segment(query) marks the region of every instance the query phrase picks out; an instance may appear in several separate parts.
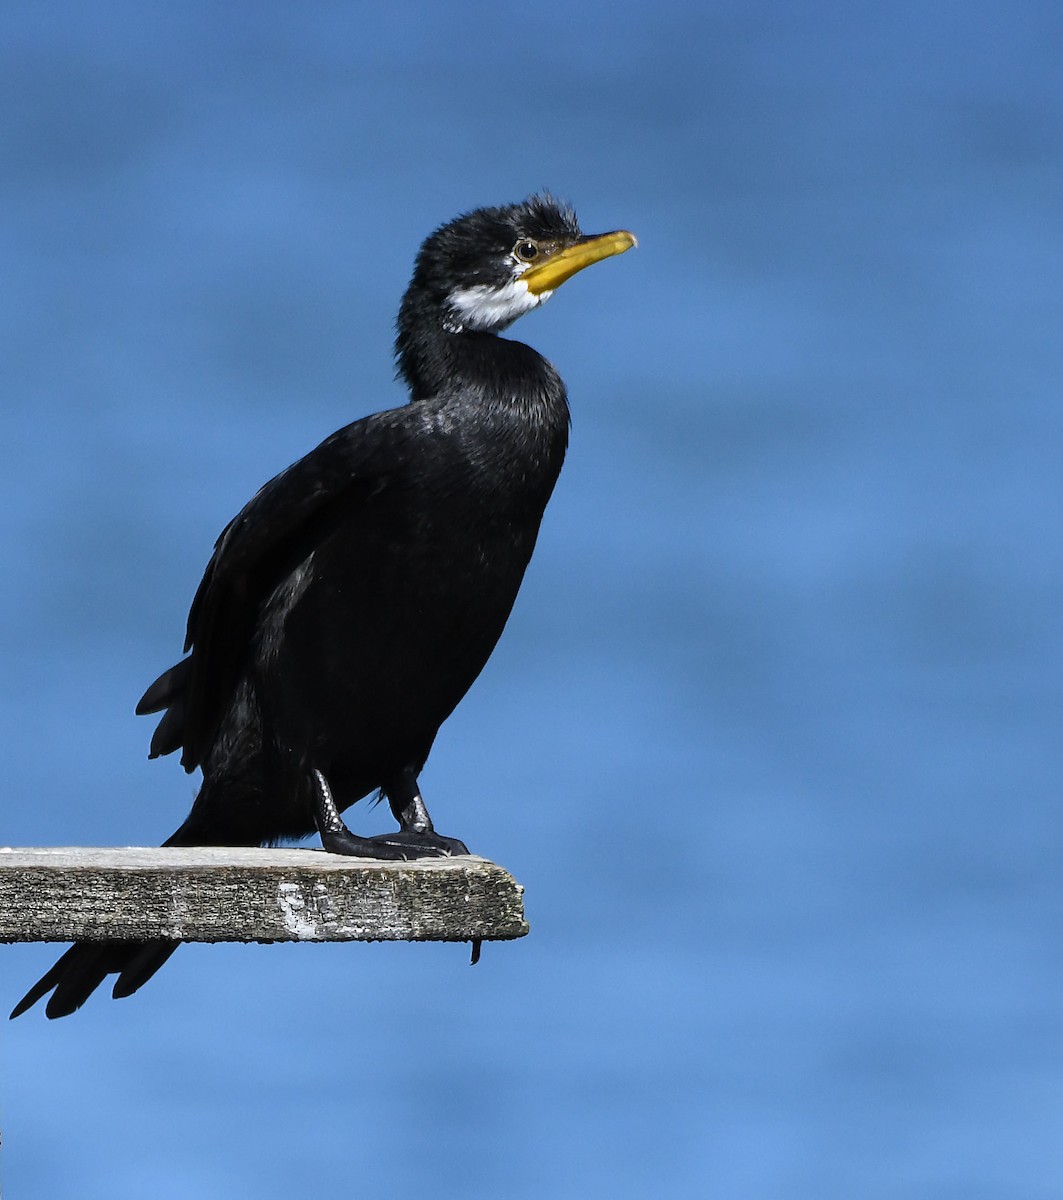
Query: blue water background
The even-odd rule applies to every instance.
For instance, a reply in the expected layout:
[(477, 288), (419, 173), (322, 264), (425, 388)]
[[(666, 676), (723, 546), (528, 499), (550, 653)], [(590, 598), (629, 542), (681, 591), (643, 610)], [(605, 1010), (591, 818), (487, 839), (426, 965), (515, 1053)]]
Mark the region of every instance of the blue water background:
[[(531, 937), (486, 949), (478, 968), (457, 946), (189, 946), (135, 999), (96, 998), (74, 1019), (48, 1024), (37, 1010), (0, 1034), (3, 1195), (8, 1198), (398, 1197), (1057, 1200), (1063, 1193), (1063, 856), (1061, 716), (1063, 452), (1063, 7), (1033, 2), (508, 4), (8, 2), (0, 11), (0, 553), (0, 707), (4, 768), (0, 843), (155, 844), (181, 821), (195, 788), (173, 760), (145, 761), (152, 724), (131, 714), (142, 688), (180, 653), (185, 613), (216, 533), (262, 482), (349, 419), (400, 402), (389, 353), (393, 315), (421, 237), (456, 212), (548, 187), (574, 202), (587, 230), (633, 228), (641, 248), (583, 274), (512, 331), (555, 361), (570, 386), (573, 446), (512, 623), (489, 667), (441, 736), (422, 783), (437, 826), (511, 869), (526, 886)], [(56, 956), (43, 946), (0, 947), (0, 1001), (8, 1008)], [(368, 809), (348, 814), (362, 832), (388, 824)]]

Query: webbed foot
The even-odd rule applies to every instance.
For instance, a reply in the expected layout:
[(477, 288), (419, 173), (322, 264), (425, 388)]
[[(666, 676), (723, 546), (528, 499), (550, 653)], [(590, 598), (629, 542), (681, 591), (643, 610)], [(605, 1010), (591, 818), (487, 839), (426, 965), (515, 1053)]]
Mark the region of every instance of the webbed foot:
[(397, 813), (402, 827), (397, 831), (366, 838), (352, 833), (343, 822), (336, 805), (329, 784), (322, 773), (316, 769), (313, 773), (317, 792), (315, 817), (324, 851), (341, 855), (397, 861), (407, 861), (423, 858), (465, 855), (470, 852), (462, 841), (436, 834), (419, 793), (415, 789)]
[(401, 830), (394, 833), (376, 835), (368, 840), (376, 844), (382, 844), (403, 850), (403, 857), (410, 859), (426, 857), (443, 857), (470, 854), (467, 846), (460, 840), (440, 835), (434, 831), (418, 832), (411, 830)]

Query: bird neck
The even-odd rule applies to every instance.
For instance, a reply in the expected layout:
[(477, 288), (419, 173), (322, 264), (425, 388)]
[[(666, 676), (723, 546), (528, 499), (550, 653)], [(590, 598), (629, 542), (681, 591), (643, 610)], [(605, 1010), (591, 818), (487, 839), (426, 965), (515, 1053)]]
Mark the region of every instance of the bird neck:
[(490, 332), (456, 328), (441, 307), (429, 303), (412, 288), (405, 298), (398, 318), (395, 348), (398, 372), (408, 385), (412, 401), (473, 391), (481, 402), (526, 403), (563, 409), (568, 417), (564, 386), (552, 365), (532, 348)]

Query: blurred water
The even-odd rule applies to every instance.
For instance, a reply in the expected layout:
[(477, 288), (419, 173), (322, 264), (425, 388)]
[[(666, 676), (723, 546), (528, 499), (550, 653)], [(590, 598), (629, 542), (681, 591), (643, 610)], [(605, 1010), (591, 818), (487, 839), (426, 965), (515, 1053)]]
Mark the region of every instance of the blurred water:
[[(443, 732), (423, 782), (437, 824), (511, 868), (526, 886), (532, 936), (487, 950), (475, 971), (459, 947), (190, 947), (128, 1004), (97, 1000), (68, 1022), (23, 1018), (0, 1041), (5, 1195), (77, 1197), (359, 1195), (1055, 1198), (1063, 1191), (1063, 890), (1060, 886), (1061, 417), (1063, 14), (1050, 4), (623, 3), (575, 10), (557, 5), (369, 5), (8, 3), (0, 16), (2, 422), (0, 644), (7, 800), (0, 840), (16, 845), (158, 842), (182, 819), (194, 789), (175, 764), (144, 761), (151, 726), (130, 712), (144, 685), (178, 653), (187, 606), (216, 533), (259, 484), (343, 422), (399, 400), (389, 355), (391, 323), (419, 239), (455, 212), (549, 187), (574, 201), (587, 229), (632, 227), (641, 249), (586, 274), (514, 331), (558, 363), (573, 397), (573, 447), (510, 629), (484, 676)], [(1, 948), (4, 1002), (12, 1003), (55, 955), (39, 946)]]

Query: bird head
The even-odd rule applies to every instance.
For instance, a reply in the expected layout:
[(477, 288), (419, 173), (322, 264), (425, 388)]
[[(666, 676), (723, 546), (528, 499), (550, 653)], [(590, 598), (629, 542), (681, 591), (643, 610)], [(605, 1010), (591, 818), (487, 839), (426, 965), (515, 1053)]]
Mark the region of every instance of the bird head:
[(512, 205), (479, 209), (463, 215), (437, 229), (420, 247), (410, 291), (429, 297), (442, 316), (444, 330), (454, 334), (465, 330), (499, 332), (525, 313), (544, 302), (566, 280), (585, 267), (631, 248), (637, 243), (632, 233), (621, 231), (589, 236), (583, 235), (573, 210), (544, 192)]

